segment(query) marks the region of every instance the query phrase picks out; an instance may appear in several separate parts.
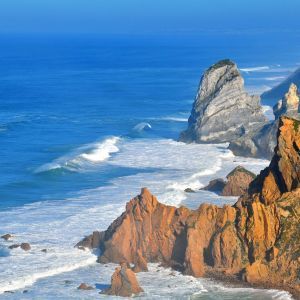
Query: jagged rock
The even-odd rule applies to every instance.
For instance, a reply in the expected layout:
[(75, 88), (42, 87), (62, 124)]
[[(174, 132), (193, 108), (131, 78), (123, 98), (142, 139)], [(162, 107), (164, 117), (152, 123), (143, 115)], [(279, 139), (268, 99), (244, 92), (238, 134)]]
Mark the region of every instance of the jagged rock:
[(102, 233), (98, 231), (94, 231), (92, 234), (86, 237), (81, 241), (74, 246), (78, 248), (81, 250), (87, 249), (91, 249), (98, 248), (99, 246), (100, 241), (102, 238)]
[(285, 115), (292, 116), (298, 119), (299, 98), (296, 85), (292, 84), (291, 85), (288, 92), (286, 93), (284, 98), (278, 101), (277, 105), (274, 106), (273, 111), (275, 116), (275, 120), (263, 126), (249, 132), (238, 139), (230, 143), (229, 148), (235, 155), (243, 156), (258, 157), (264, 157), (270, 159), (272, 158), (274, 153), (274, 149), (276, 145), (278, 128), (278, 121), (279, 117)]
[(10, 234), (4, 234), (6, 235), (2, 235), (1, 238), (7, 241), (8, 240), (12, 238), (12, 235)]
[(278, 85), (271, 89), (263, 93), (261, 96), (263, 103), (272, 106), (279, 100), (277, 99), (282, 99), (292, 83), (297, 84), (295, 85), (300, 86), (300, 68), (298, 68), (298, 69), (291, 74), (291, 75)]
[(213, 192), (222, 193), (223, 190), (226, 184), (225, 180), (221, 179), (222, 178), (218, 178), (210, 181), (208, 185), (202, 188), (201, 189), (201, 190), (205, 190)]
[(288, 92), (285, 95), (283, 99), (279, 100), (277, 104), (273, 107), (273, 111), (275, 116), (275, 119), (277, 119), (282, 115), (287, 115), (292, 116), (296, 114), (298, 114), (299, 108), (299, 97), (297, 87), (296, 85), (292, 83), (289, 88)]
[(78, 287), (77, 289), (82, 290), (93, 290), (94, 288), (93, 287), (88, 285), (85, 283), (81, 283)]
[(195, 193), (195, 191), (194, 190), (190, 188), (186, 188), (184, 191), (187, 193)]
[(103, 293), (109, 295), (113, 295), (125, 297), (131, 297), (132, 295), (141, 293), (143, 290), (139, 285), (134, 272), (129, 268), (128, 267), (126, 263), (121, 263), (121, 267), (117, 267), (111, 278), (111, 286), (107, 290), (103, 291)]
[(225, 196), (238, 196), (242, 195), (248, 191), (249, 185), (253, 180), (256, 176), (256, 175), (251, 172), (240, 166), (238, 166), (226, 176), (227, 180), (227, 181), (222, 191), (222, 195)]
[(137, 256), (134, 261), (134, 265), (133, 270), (135, 273), (142, 272), (147, 272), (148, 270), (147, 262), (145, 258), (142, 255), (140, 251), (138, 251)]
[(251, 184), (249, 190), (252, 194), (260, 193), (260, 198), (263, 203), (269, 204), (275, 201), (281, 197), (283, 193), (289, 192), (299, 187), (300, 187), (300, 132), (300, 121), (287, 117), (281, 117), (279, 124), (279, 128), (278, 143), (275, 149), (275, 153), (269, 167), (261, 172), (261, 174)]
[(259, 124), (266, 124), (266, 119), (260, 105), (260, 98), (257, 96), (251, 96), (246, 93), (244, 86), (244, 81), (235, 63), (229, 60), (222, 60), (209, 68), (204, 74), (201, 80), (199, 89), (189, 119), (188, 129), (180, 134), (180, 140), (186, 142), (229, 142), (235, 140)]
[[(249, 192), (242, 195), (234, 206), (225, 205), (221, 208), (215, 205), (203, 204), (196, 210), (191, 210), (183, 207), (177, 208), (159, 203), (156, 198), (145, 188), (141, 190), (141, 194), (129, 202), (126, 206), (126, 211), (103, 232), (99, 244), (102, 253), (99, 259), (101, 263), (116, 262), (135, 263), (136, 257), (143, 257), (146, 262), (160, 262), (164, 265), (170, 266), (187, 274), (198, 277), (207, 276), (213, 272), (222, 276), (235, 276), (255, 285), (286, 289), (299, 296), (300, 291), (300, 221), (300, 121), (287, 117), (281, 117), (279, 121), (278, 144), (274, 157), (269, 165), (250, 185)], [(120, 282), (119, 278), (116, 274), (116, 282)], [(120, 267), (117, 274), (121, 271)]]

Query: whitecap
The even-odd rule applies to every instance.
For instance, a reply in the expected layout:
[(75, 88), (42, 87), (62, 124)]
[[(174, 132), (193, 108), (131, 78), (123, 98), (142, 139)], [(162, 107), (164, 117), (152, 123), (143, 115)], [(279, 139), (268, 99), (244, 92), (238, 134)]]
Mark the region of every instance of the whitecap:
[(142, 122), (134, 126), (133, 130), (139, 132), (146, 130), (152, 129), (152, 128), (151, 124), (144, 122)]
[(259, 66), (257, 67), (252, 67), (244, 68), (240, 68), (240, 70), (247, 73), (250, 72), (256, 72), (268, 70), (271, 68), (268, 66)]
[(64, 169), (75, 172), (87, 170), (95, 165), (105, 161), (110, 158), (111, 154), (120, 151), (116, 144), (120, 141), (120, 137), (110, 137), (101, 142), (94, 142), (96, 143), (86, 145), (77, 149), (72, 152), (57, 159), (50, 163), (47, 163), (39, 167), (35, 171), (35, 173), (41, 173), (54, 170), (60, 169)]

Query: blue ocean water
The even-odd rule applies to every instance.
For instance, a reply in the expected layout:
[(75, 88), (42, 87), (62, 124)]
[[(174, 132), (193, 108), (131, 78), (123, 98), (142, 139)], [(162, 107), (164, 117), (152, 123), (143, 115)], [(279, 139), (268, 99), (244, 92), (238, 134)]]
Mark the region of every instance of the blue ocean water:
[[(244, 72), (247, 86), (255, 92), (265, 89), (279, 81), (292, 69), (296, 67), (299, 45), (295, 45), (296, 38), (286, 33), (279, 44), (277, 36), (258, 34), (248, 34), (244, 35), (228, 33), (224, 35), (213, 34), (185, 37), (143, 37), (117, 36), (113, 37), (81, 36), (2, 36), (0, 40), (0, 136), (1, 142), (0, 155), (1, 159), (0, 178), (0, 209), (46, 199), (62, 198), (67, 193), (98, 186), (104, 183), (112, 177), (135, 173), (135, 169), (108, 169), (100, 167), (91, 172), (74, 172), (63, 169), (56, 169), (45, 172), (35, 172), (39, 167), (71, 152), (84, 145), (100, 141), (110, 136), (125, 136), (130, 139), (141, 137), (132, 130), (140, 122), (151, 123), (152, 130), (141, 134), (142, 136), (163, 137), (176, 139), (179, 132), (187, 125), (182, 122), (176, 122), (176, 118), (187, 118), (203, 70), (219, 59), (229, 57), (238, 63), (240, 67), (254, 71)], [(267, 67), (264, 69), (255, 72), (255, 67)], [(291, 43), (286, 42), (290, 37)]]
[[(225, 175), (236, 164), (242, 164), (257, 172), (269, 162), (251, 159), (235, 158), (226, 149), (226, 145), (186, 145), (175, 142), (181, 130), (186, 128), (189, 114), (202, 72), (213, 63), (224, 58), (230, 58), (237, 62), (244, 77), (246, 86), (250, 92), (259, 93), (278, 83), (297, 67), (299, 61), (299, 50), (300, 44), (294, 34), (286, 32), (279, 34), (259, 32), (242, 34), (234, 32), (220, 33), (213, 32), (194, 36), (52, 36), (0, 36), (0, 217), (2, 225), (0, 233), (13, 232), (19, 240), (29, 239), (33, 249), (30, 257), (18, 252), (5, 250), (6, 244), (0, 246), (0, 259), (4, 263), (0, 282), (4, 289), (16, 289), (33, 284), (40, 279), (77, 270), (83, 276), (82, 268), (95, 263), (94, 255), (74, 251), (73, 246), (79, 238), (95, 229), (105, 229), (113, 219), (122, 212), (125, 202), (135, 195), (142, 186), (150, 186), (163, 202), (178, 205), (182, 203), (195, 208), (199, 204), (199, 192), (196, 196), (183, 194), (186, 187), (199, 187), (212, 177)], [(200, 199), (220, 204), (223, 200), (209, 193), (202, 193)], [(53, 248), (54, 256), (40, 256), (39, 250), (45, 247)], [(53, 282), (45, 280), (39, 283), (53, 293), (50, 287)], [(25, 297), (40, 296), (33, 286), (32, 294)], [(31, 264), (36, 264), (36, 270), (32, 270)], [(230, 297), (233, 291), (226, 290)]]

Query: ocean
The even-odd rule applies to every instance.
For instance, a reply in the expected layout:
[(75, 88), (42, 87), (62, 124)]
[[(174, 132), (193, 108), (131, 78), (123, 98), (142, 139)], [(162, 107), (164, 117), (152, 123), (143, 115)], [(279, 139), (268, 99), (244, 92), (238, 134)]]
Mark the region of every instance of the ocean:
[[(264, 160), (235, 157), (227, 148), (227, 144), (209, 145), (185, 144), (177, 141), (180, 132), (187, 127), (187, 121), (202, 72), (219, 59), (230, 58), (237, 63), (244, 77), (247, 91), (258, 94), (280, 82), (298, 66), (300, 44), (292, 33), (284, 32), (277, 34), (270, 32), (221, 33), (211, 32), (196, 35), (156, 36), (29, 35), (0, 35), (0, 202), (0, 235), (10, 233), (14, 235), (13, 241), (0, 241), (0, 299), (83, 299), (104, 298), (97, 293), (108, 284), (115, 265), (104, 266), (96, 263), (96, 255), (73, 247), (81, 238), (95, 230), (104, 230), (124, 209), (126, 202), (139, 193), (141, 187), (146, 186), (164, 203), (195, 208), (205, 201), (217, 204), (235, 203), (236, 197), (221, 197), (206, 191), (190, 194), (183, 192), (188, 187), (198, 190), (213, 178), (223, 177), (237, 165), (241, 165), (256, 173), (269, 164)], [(233, 287), (206, 279), (195, 279), (152, 264), (149, 272), (137, 274), (145, 293), (139, 297), (145, 299), (289, 299), (289, 294), (281, 291)], [(28, 253), (18, 249), (8, 250), (7, 245), (27, 241), (33, 247)], [(81, 292), (76, 289), (82, 281), (98, 287), (93, 291)], [(267, 115), (272, 118), (269, 107), (273, 103), (263, 103)], [(40, 252), (44, 248), (48, 249), (48, 253)]]

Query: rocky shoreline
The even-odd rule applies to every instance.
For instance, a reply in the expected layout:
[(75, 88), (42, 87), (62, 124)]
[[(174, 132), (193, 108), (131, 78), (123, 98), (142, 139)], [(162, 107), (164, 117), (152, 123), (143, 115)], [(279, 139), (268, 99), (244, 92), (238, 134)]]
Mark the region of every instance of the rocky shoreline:
[(300, 212), (300, 171), (299, 167), (300, 157), (300, 140), (299, 121), (288, 117), (280, 117), (277, 144), (273, 158), (269, 166), (251, 182), (248, 193), (243, 194), (235, 205), (219, 207), (215, 205), (203, 204), (196, 210), (191, 210), (185, 207), (178, 208), (161, 204), (146, 188), (142, 189), (141, 194), (127, 203), (125, 212), (111, 224), (107, 230), (102, 232), (95, 232), (77, 244), (77, 247), (96, 248), (100, 250), (101, 254), (97, 260), (101, 263), (120, 263), (133, 264), (135, 268), (144, 270), (148, 262), (159, 262), (180, 271), (185, 274), (197, 277), (212, 277), (235, 282), (235, 279), (252, 286), (266, 288), (277, 288), (289, 291), (299, 300), (300, 290), (300, 242), (299, 238), (300, 234), (299, 220)]

